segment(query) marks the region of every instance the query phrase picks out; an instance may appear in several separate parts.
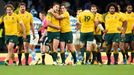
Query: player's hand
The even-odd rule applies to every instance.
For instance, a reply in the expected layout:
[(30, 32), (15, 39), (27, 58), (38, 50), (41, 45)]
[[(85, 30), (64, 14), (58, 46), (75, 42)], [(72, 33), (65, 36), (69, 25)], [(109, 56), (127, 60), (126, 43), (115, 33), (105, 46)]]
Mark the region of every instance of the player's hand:
[(53, 9), (49, 9), (48, 12), (48, 13), (52, 13), (53, 11)]
[(43, 37), (41, 37), (39, 41), (42, 42), (43, 41)]
[(60, 30), (62, 28), (59, 26), (57, 26), (56, 29)]
[(121, 36), (121, 38), (125, 38), (125, 34), (122, 33)]
[(117, 27), (118, 32), (119, 31), (122, 31), (122, 28), (121, 27)]
[(107, 33), (108, 31), (109, 30), (104, 30), (103, 33)]
[(105, 40), (105, 34), (106, 36), (105, 32), (102, 36), (102, 39)]
[(26, 34), (23, 34), (23, 38), (26, 39)]
[(33, 40), (36, 39), (35, 33), (33, 36)]

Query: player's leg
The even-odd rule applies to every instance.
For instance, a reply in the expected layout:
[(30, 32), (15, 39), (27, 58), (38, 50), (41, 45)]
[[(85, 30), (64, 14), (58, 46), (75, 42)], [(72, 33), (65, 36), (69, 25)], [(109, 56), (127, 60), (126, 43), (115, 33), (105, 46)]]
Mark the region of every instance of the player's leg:
[(128, 52), (131, 45), (132, 38), (132, 34), (126, 34), (125, 45), (125, 54), (127, 59), (127, 61), (129, 57)]
[(61, 54), (62, 64), (65, 64), (65, 50), (64, 52), (65, 48), (65, 42), (60, 41), (62, 42), (60, 42), (60, 46)]
[(46, 42), (48, 42), (47, 39), (47, 37), (45, 37), (41, 40), (43, 41), (40, 41), (40, 43), (41, 55), (42, 65), (45, 65), (45, 57), (46, 49), (46, 45), (50, 45)]
[(53, 38), (51, 39), (53, 39), (52, 43), (53, 41), (52, 46), (53, 51), (52, 55), (54, 63), (54, 65), (57, 65), (57, 52), (59, 44), (60, 37), (60, 33), (58, 32), (54, 33), (51, 34), (53, 34)]
[(53, 47), (52, 45), (53, 49), (53, 53), (52, 53), (54, 64), (55, 66), (57, 63), (57, 52), (59, 44), (59, 40), (57, 39), (53, 39)]
[(32, 36), (30, 38), (30, 47), (29, 51), (30, 49), (30, 53), (32, 56), (32, 65), (34, 65), (38, 63), (39, 59), (36, 55), (35, 47), (38, 43), (39, 37), (39, 35), (35, 35), (36, 37), (34, 40)]
[(29, 59), (29, 48), (30, 38), (30, 34), (29, 36), (28, 34), (26, 39), (24, 39), (24, 45), (25, 57), (25, 65), (29, 65), (28, 61)]
[(66, 33), (65, 34), (65, 38), (66, 40), (65, 41), (67, 44), (68, 49), (71, 50), (71, 53), (74, 60), (74, 64), (77, 64), (76, 51), (75, 46), (73, 44), (73, 37), (72, 32), (68, 32)]
[(8, 65), (9, 61), (9, 59), (13, 58), (12, 57), (12, 53), (13, 55), (12, 51), (14, 47), (15, 44), (13, 43), (12, 36), (6, 36), (5, 40), (8, 52), (7, 56), (5, 60), (5, 65)]
[(120, 34), (116, 33), (115, 32), (113, 39), (113, 45), (112, 43), (113, 47), (114, 51), (113, 50), (114, 58), (114, 63), (115, 65), (118, 64), (118, 58), (119, 54), (118, 51), (120, 39)]
[(102, 36), (100, 35), (96, 35), (97, 38), (96, 39), (97, 53), (96, 51), (97, 55), (96, 53), (97, 57), (97, 61), (99, 64), (103, 64), (102, 61), (100, 49), (101, 49), (102, 41)]
[(107, 65), (110, 65), (111, 63), (111, 54), (112, 42), (113, 35), (111, 34), (106, 34), (104, 38), (105, 38), (106, 44), (106, 49), (107, 61), (108, 59)]
[(132, 36), (131, 41), (132, 39), (131, 46), (132, 50), (131, 55), (131, 64), (133, 62), (134, 56), (134, 34), (132, 34)]
[(7, 56), (6, 60), (5, 65), (8, 65), (6, 62), (9, 62), (9, 59), (12, 59), (13, 60), (13, 64), (17, 65), (16, 64), (16, 62), (14, 54), (14, 47), (17, 42), (17, 37), (15, 36), (8, 36), (9, 40), (8, 38), (9, 42), (7, 46), (8, 52), (8, 58)]
[(125, 49), (124, 45), (125, 47), (125, 42), (120, 42), (119, 44), (119, 48), (120, 47), (123, 58), (124, 65), (125, 63), (126, 65), (126, 60), (125, 53)]
[(113, 46), (114, 52), (113, 50), (114, 58), (114, 63), (115, 65), (118, 64), (118, 57), (119, 55), (118, 50), (118, 46), (119, 44), (115, 42), (113, 42)]
[(97, 47), (96, 43), (94, 43), (91, 45), (92, 55), (92, 60), (91, 64), (95, 64), (94, 63), (97, 59), (96, 60), (97, 56)]
[(82, 61), (82, 57), (80, 49), (80, 32), (79, 31), (75, 31), (77, 32), (73, 33), (73, 45), (75, 46), (77, 58), (77, 61), (81, 63)]
[(60, 56), (61, 54), (62, 64), (65, 64), (65, 36), (66, 38), (65, 33), (61, 33), (60, 36), (60, 54), (61, 52)]
[[(94, 36), (93, 32), (91, 32), (87, 33), (87, 34), (86, 38), (87, 37), (86, 50), (86, 64), (88, 64), (88, 62), (91, 52), (93, 48), (93, 44)], [(95, 54), (94, 53), (94, 55), (95, 55)]]
[[(81, 55), (83, 59), (82, 58), (82, 63), (80, 64), (84, 64), (84, 53), (86, 49), (85, 47), (87, 39), (86, 36), (88, 34), (84, 33), (81, 32), (80, 35), (80, 47)], [(89, 54), (90, 54), (90, 53), (89, 52)]]
[(23, 38), (22, 37), (18, 37), (18, 45), (16, 47), (18, 55), (18, 59), (19, 61), (18, 65), (22, 65), (21, 59), (22, 57), (23, 43)]

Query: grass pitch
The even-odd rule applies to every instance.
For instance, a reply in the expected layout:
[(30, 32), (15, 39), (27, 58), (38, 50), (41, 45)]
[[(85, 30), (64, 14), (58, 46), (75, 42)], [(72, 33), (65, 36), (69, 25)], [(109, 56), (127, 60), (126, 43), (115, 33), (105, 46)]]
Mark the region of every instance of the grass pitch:
[(43, 65), (27, 66), (6, 66), (2, 65), (4, 66), (0, 66), (0, 75), (134, 75), (134, 65), (100, 65), (102, 66), (98, 65), (84, 65), (68, 66), (59, 66)]

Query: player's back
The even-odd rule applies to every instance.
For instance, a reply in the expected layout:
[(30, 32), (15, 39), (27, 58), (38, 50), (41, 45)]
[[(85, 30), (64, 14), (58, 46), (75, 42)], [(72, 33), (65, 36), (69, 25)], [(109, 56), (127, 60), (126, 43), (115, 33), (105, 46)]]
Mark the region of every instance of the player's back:
[(94, 18), (95, 18), (94, 14), (87, 10), (86, 10), (82, 12), (81, 12), (78, 17), (79, 21), (82, 25), (81, 26), (81, 32), (93, 32), (94, 30)]

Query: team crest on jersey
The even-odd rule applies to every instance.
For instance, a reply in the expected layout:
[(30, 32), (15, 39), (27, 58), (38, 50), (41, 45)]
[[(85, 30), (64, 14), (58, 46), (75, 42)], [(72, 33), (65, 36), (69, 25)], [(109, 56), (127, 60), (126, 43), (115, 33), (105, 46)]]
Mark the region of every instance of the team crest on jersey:
[(25, 17), (28, 18), (28, 16)]
[(115, 20), (116, 19), (119, 17), (115, 16)]
[(5, 17), (4, 20), (7, 20), (7, 17)]
[(12, 20), (14, 20), (14, 17), (12, 17)]

